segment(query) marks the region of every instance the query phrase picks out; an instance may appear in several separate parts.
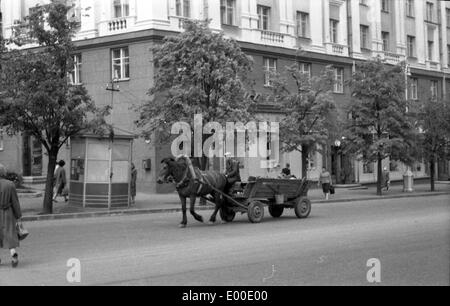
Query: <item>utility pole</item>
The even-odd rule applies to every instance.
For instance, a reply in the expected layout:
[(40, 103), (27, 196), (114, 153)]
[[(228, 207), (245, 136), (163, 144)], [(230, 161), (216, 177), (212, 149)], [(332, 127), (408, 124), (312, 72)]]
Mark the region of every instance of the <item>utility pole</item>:
[(111, 83), (107, 84), (106, 90), (111, 92), (111, 126), (109, 146), (109, 160), (110, 178), (108, 192), (109, 197), (108, 202), (108, 206), (110, 210), (112, 206), (112, 188), (113, 172), (112, 153), (113, 149), (112, 142), (114, 139), (114, 127), (113, 129), (114, 123), (113, 119), (114, 109), (114, 93), (116, 92), (120, 92), (119, 86), (114, 83), (117, 83), (116, 79), (112, 79)]
[(120, 92), (120, 88), (117, 84), (116, 86), (117, 80), (115, 79), (114, 78), (111, 82), (106, 85), (106, 90), (111, 92), (111, 126), (113, 126), (114, 120), (113, 122), (114, 106), (114, 93), (116, 92)]

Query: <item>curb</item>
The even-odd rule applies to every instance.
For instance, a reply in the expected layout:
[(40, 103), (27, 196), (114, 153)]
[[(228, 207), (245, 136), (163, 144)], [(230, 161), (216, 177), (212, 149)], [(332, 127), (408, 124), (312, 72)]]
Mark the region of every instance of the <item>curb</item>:
[[(44, 215), (25, 216), (21, 219), (25, 222), (50, 221), (57, 220), (80, 219), (108, 217), (127, 216), (165, 213), (171, 213), (182, 212), (181, 208), (168, 208), (166, 209), (140, 209), (122, 210), (99, 212), (70, 213), (66, 214)], [(376, 196), (350, 199), (324, 200), (318, 200), (312, 201), (312, 204), (324, 204), (343, 203), (363, 201), (369, 201), (382, 200), (406, 198), (435, 196), (450, 195), (450, 192), (439, 192), (433, 193), (410, 194), (404, 194), (393, 196), (380, 197)], [(197, 207), (197, 211), (208, 211), (213, 209), (212, 206), (201, 207)]]

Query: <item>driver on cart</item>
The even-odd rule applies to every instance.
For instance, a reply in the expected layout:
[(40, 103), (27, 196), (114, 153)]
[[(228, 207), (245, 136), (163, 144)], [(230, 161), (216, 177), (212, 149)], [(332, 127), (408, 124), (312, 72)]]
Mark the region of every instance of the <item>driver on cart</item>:
[(240, 182), (241, 181), (239, 165), (239, 161), (233, 158), (231, 153), (227, 152), (225, 155), (226, 166), (226, 170), (225, 175), (227, 180), (227, 184), (224, 190), (226, 194), (228, 194), (230, 190), (234, 185), (236, 182)]

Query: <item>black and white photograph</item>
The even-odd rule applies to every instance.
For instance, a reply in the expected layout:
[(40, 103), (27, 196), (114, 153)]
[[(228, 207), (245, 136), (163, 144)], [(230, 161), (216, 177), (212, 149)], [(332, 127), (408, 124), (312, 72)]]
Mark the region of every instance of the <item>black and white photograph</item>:
[(233, 304), (275, 302), (281, 294), (276, 289), (298, 298), (299, 291), (286, 288), (305, 286), (450, 286), (450, 1), (421, 0), (0, 0), (0, 286), (132, 287), (164, 288), (173, 303)]

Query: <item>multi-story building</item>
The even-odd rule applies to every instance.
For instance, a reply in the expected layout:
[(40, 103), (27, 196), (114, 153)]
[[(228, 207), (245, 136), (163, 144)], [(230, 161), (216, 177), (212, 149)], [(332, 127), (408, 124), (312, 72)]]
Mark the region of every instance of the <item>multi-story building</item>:
[[(311, 75), (316, 75), (329, 64), (335, 68), (336, 81), (334, 95), (337, 105), (344, 105), (351, 97), (345, 82), (350, 78), (356, 62), (379, 56), (394, 65), (406, 59), (410, 66), (410, 73), (404, 77), (408, 82), (408, 97), (412, 103), (435, 96), (445, 96), (449, 94), (450, 82), (450, 3), (433, 0), (149, 0), (71, 0), (75, 6), (71, 14), (80, 21), (80, 27), (75, 39), (78, 49), (75, 55), (76, 65), (71, 81), (84, 84), (97, 105), (114, 104), (113, 122), (118, 127), (126, 131), (138, 133), (133, 123), (137, 115), (131, 108), (147, 100), (146, 93), (153, 83), (152, 47), (159, 43), (164, 36), (176, 34), (183, 30), (183, 20), (188, 19), (211, 19), (210, 27), (237, 40), (245, 52), (254, 58), (254, 70), (251, 75), (256, 84), (256, 98), (267, 94), (269, 89), (268, 71), (276, 70), (282, 72), (285, 67), (298, 60)], [(315, 180), (323, 166), (330, 168), (339, 182), (370, 182), (376, 180), (375, 165), (362, 163), (342, 154), (340, 148), (341, 135), (334, 135), (327, 149), (328, 154), (313, 154), (309, 156), (308, 175)], [(16, 138), (0, 141), (0, 162), (4, 162), (28, 175), (42, 175), (44, 159), (40, 147), (26, 136), (18, 140)], [(134, 158), (139, 170), (140, 187), (151, 192), (157, 191), (154, 181), (159, 162), (169, 152), (139, 138), (134, 145)], [(1, 9), (3, 16), (3, 35), (8, 37), (16, 23), (27, 15), (36, 4), (44, 4), (49, 1), (27, 0), (1, 0)], [(290, 163), (296, 175), (301, 176), (301, 153), (281, 155), (281, 164)], [(250, 175), (274, 175), (246, 161), (242, 170), (244, 178)], [(260, 111), (273, 119), (280, 119), (283, 112), (274, 105), (261, 105)], [(401, 178), (404, 171), (403, 165), (386, 160), (394, 178)], [(417, 177), (427, 177), (427, 165), (418, 163), (413, 169)], [(448, 162), (439, 165), (440, 176), (448, 176)], [(114, 79), (121, 91), (114, 93), (106, 90)], [(154, 167), (150, 170), (141, 166), (143, 160), (152, 160)], [(299, 55), (299, 47), (304, 51)]]

